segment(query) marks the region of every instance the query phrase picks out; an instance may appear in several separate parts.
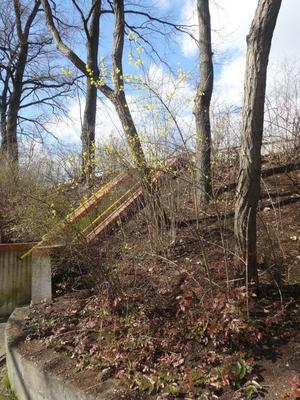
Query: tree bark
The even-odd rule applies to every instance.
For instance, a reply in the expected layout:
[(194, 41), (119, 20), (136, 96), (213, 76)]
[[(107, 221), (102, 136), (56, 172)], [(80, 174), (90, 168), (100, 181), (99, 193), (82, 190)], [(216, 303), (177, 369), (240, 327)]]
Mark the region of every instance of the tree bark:
[(18, 145), (17, 130), (18, 114), (20, 107), (21, 97), (22, 93), (23, 79), (27, 58), (28, 50), (28, 45), (26, 41), (20, 46), (18, 62), (16, 68), (15, 78), (13, 87), (13, 91), (9, 103), (9, 107), (7, 117), (7, 127), (6, 131), (7, 145), (7, 153), (9, 158), (14, 162), (18, 162)]
[(127, 101), (124, 89), (123, 70), (122, 62), (124, 43), (125, 28), (124, 5), (124, 0), (114, 0), (114, 12), (115, 16), (114, 35), (112, 57), (112, 65), (114, 77), (115, 90), (115, 94), (113, 102), (121, 122), (125, 136), (136, 161), (137, 168), (147, 177), (147, 165), (143, 150)]
[(5, 146), (7, 150), (8, 157), (14, 162), (18, 162), (18, 144), (17, 131), (18, 115), (20, 108), (24, 74), (28, 53), (28, 38), (31, 26), (36, 16), (40, 4), (40, 0), (36, 1), (34, 6), (26, 22), (24, 29), (22, 29), (21, 14), (21, 6), (19, 0), (14, 0), (14, 6), (16, 18), (16, 26), (18, 37), (20, 42), (20, 46), (14, 79), (13, 88), (8, 107), (6, 131), (6, 142)]
[(211, 181), (211, 137), (210, 114), (210, 105), (213, 88), (213, 68), (211, 38), (211, 29), (209, 5), (209, 0), (197, 0), (197, 10), (199, 29), (199, 49), (200, 53), (199, 57), (200, 77), (194, 102), (194, 113), (196, 125), (196, 172), (197, 198), (200, 205), (204, 205), (208, 203), (212, 192)]
[(96, 119), (97, 97), (97, 88), (91, 84), (89, 78), (87, 78), (87, 86), (85, 100), (85, 106), (81, 134), (82, 150), (81, 159), (82, 165), (82, 169), (81, 173), (83, 181), (88, 182), (93, 178), (95, 169), (95, 135)]
[[(97, 87), (90, 82), (90, 78), (87, 78), (87, 86), (85, 106), (81, 135), (82, 147), (82, 177), (84, 181), (88, 181), (94, 176), (95, 166), (95, 130), (96, 124), (97, 102)], [(87, 63), (91, 68), (97, 76), (99, 74), (98, 67), (98, 56), (99, 42), (100, 26), (101, 4), (101, 0), (92, 0), (92, 9), (93, 9), (89, 31), (87, 33)]]
[(3, 83), (3, 87), (2, 91), (0, 109), (2, 110), (0, 111), (1, 117), (0, 116), (1, 121), (0, 123), (1, 129), (1, 152), (5, 154), (7, 153), (7, 122), (6, 118), (7, 114), (7, 99), (9, 83), (9, 74), (7, 70), (6, 74), (5, 79)]
[(239, 172), (236, 195), (234, 227), (237, 251), (238, 255), (245, 263), (248, 282), (254, 281), (258, 285), (256, 230), (256, 216), (258, 201), (260, 197), (261, 155), (261, 147), (263, 132), (264, 106), (268, 59), (271, 46), (272, 38), (281, 4), (281, 0), (259, 0), (255, 15), (247, 39), (247, 56), (244, 89), (244, 102), (242, 135), (241, 139), (240, 162)]

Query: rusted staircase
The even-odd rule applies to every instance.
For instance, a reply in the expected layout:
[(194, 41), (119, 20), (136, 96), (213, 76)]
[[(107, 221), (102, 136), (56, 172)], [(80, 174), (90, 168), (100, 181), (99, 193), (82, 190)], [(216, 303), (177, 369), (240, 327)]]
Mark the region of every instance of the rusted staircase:
[[(136, 170), (130, 170), (122, 172), (95, 193), (76, 209), (66, 216), (66, 218), (42, 237), (41, 241), (36, 244), (20, 258), (24, 258), (30, 254), (51, 254), (55, 253), (64, 247), (67, 243), (71, 243), (75, 244), (83, 239), (88, 243), (98, 238), (112, 229), (120, 218), (123, 218), (141, 199), (143, 195), (143, 190), (140, 178)], [(182, 157), (175, 157), (167, 163), (166, 168), (168, 173), (181, 168), (186, 163)], [(152, 181), (159, 181), (166, 172), (163, 168), (152, 173)]]

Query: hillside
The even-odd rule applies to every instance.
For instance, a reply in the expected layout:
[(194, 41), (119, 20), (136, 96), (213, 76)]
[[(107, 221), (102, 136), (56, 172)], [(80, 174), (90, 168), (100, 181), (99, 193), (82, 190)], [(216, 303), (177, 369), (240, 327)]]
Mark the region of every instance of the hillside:
[[(211, 201), (210, 208), (196, 218), (190, 181), (191, 173), (187, 168), (177, 176), (170, 176), (161, 183), (162, 202), (171, 223), (160, 228), (154, 223), (148, 205), (118, 224), (111, 234), (88, 246), (84, 244), (68, 249), (63, 257), (57, 260), (55, 269), (56, 297), (53, 303), (33, 307), (27, 329), (28, 340), (22, 350), (37, 358), (41, 345), (60, 353), (65, 367), (59, 366), (56, 372), (64, 374), (66, 379), (75, 379), (90, 392), (96, 391), (101, 382), (113, 377), (120, 381), (124, 390), (116, 394), (116, 398), (137, 399), (216, 399), (293, 399), (299, 383), (299, 323), (300, 215), (299, 211), (300, 175), (299, 170), (278, 169), (273, 160), (265, 160), (264, 171), (282, 172), (274, 175), (270, 172), (263, 173), (261, 202), (258, 217), (259, 272), (261, 287), (258, 293), (238, 284), (241, 277), (234, 255), (233, 221), (232, 216), (233, 192), (229, 190), (235, 170), (228, 168), (228, 181), (222, 180), (223, 193)], [(215, 172), (216, 182), (221, 174), (221, 168), (216, 166)]]

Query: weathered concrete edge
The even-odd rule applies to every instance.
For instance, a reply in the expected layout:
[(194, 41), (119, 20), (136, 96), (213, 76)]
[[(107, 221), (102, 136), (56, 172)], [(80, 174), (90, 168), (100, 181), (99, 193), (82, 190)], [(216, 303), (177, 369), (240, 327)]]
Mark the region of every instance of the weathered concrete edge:
[(14, 390), (19, 400), (108, 400), (112, 399), (116, 387), (114, 383), (109, 381), (103, 382), (99, 387), (97, 397), (86, 394), (72, 383), (63, 381), (60, 377), (51, 374), (51, 369), (48, 364), (55, 361), (58, 357), (53, 353), (53, 359), (47, 359), (47, 362), (34, 361), (24, 357), (18, 350), (18, 344), (25, 339), (22, 329), (24, 324), (24, 320), (29, 313), (29, 307), (16, 308), (11, 315), (7, 323), (5, 331), (5, 342), (7, 366), (7, 370), (12, 389)]

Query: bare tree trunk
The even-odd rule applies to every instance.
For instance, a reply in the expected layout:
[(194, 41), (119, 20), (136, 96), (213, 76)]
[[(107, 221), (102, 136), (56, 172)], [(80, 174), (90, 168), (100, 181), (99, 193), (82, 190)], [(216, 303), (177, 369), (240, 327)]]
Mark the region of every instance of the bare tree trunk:
[(210, 105), (213, 88), (213, 68), (211, 38), (211, 29), (209, 5), (209, 0), (197, 0), (197, 9), (199, 28), (199, 52), (200, 80), (197, 87), (196, 95), (194, 101), (194, 111), (196, 126), (196, 174), (197, 196), (199, 203), (203, 205), (208, 203), (212, 191), (211, 182), (211, 138), (210, 115)]
[(263, 132), (264, 106), (268, 59), (271, 46), (272, 38), (281, 4), (281, 0), (259, 0), (259, 1), (247, 40), (247, 57), (244, 90), (244, 100), (243, 125), (241, 141), (240, 160), (240, 167), (236, 195), (234, 227), (235, 233), (237, 251), (239, 256), (245, 262), (248, 281), (253, 281), (258, 285), (257, 259), (256, 236), (256, 216), (258, 201), (260, 197), (261, 153), (261, 147)]
[(142, 147), (142, 145), (128, 105), (124, 89), (122, 58), (123, 53), (125, 29), (124, 4), (124, 0), (114, 0), (114, 9), (115, 19), (114, 36), (112, 56), (112, 65), (114, 73), (115, 91), (115, 96), (113, 102), (121, 122), (126, 138), (136, 162), (136, 166), (140, 172), (147, 199), (152, 209), (152, 213), (156, 218), (157, 223), (160, 228), (166, 226), (168, 223), (168, 219), (161, 203), (159, 189), (156, 183), (152, 181), (150, 173)]
[(82, 151), (81, 159), (82, 164), (82, 168), (81, 175), (83, 181), (88, 182), (93, 178), (95, 169), (95, 134), (96, 118), (97, 96), (97, 88), (91, 84), (88, 77), (87, 84), (85, 106), (81, 133)]
[[(87, 86), (85, 106), (82, 129), (81, 135), (82, 147), (82, 177), (85, 181), (89, 181), (94, 176), (95, 164), (95, 130), (96, 124), (97, 102), (97, 87), (90, 82), (90, 78), (87, 78)], [(100, 26), (101, 4), (101, 0), (92, 0), (92, 7), (93, 11), (89, 31), (85, 33), (87, 34), (87, 63), (97, 76), (98, 74), (98, 56), (99, 42)]]
[(14, 79), (12, 94), (11, 94), (7, 116), (6, 135), (6, 143), (7, 153), (10, 159), (15, 162), (18, 162), (18, 144), (17, 131), (18, 115), (20, 108), (24, 74), (28, 53), (28, 38), (31, 26), (37, 13), (41, 1), (36, 1), (34, 6), (25, 24), (24, 30), (22, 29), (21, 12), (22, 14), (21, 7), (19, 0), (14, 0), (14, 4), (16, 19), (16, 25), (18, 37), (20, 42), (20, 46)]
[(9, 78), (9, 74), (10, 73), (6, 72), (6, 76), (3, 84), (3, 88), (1, 97), (0, 112), (1, 117), (0, 115), (1, 143), (1, 149), (2, 153), (7, 153), (7, 119), (6, 121), (7, 113), (7, 98), (8, 90)]
[(137, 166), (147, 176), (147, 166), (146, 161), (140, 140), (128, 105), (124, 90), (123, 69), (122, 61), (124, 44), (125, 27), (124, 6), (124, 0), (114, 0), (114, 11), (115, 17), (113, 49), (112, 54), (112, 64), (114, 76), (115, 88), (115, 94), (113, 102), (119, 117), (126, 137), (132, 153), (135, 158)]
[(7, 117), (7, 128), (6, 132), (7, 142), (7, 153), (9, 158), (14, 162), (18, 162), (18, 146), (17, 129), (18, 115), (20, 107), (21, 98), (24, 72), (26, 64), (28, 51), (28, 46), (27, 42), (20, 46), (18, 63), (17, 63), (14, 83), (13, 87), (13, 91), (9, 103), (9, 107)]
[(120, 92), (116, 97), (114, 101), (114, 105), (120, 119), (124, 132), (132, 154), (133, 154), (137, 167), (142, 175), (146, 176), (149, 173), (145, 157), (139, 137), (130, 111), (128, 107), (128, 104), (124, 93)]

